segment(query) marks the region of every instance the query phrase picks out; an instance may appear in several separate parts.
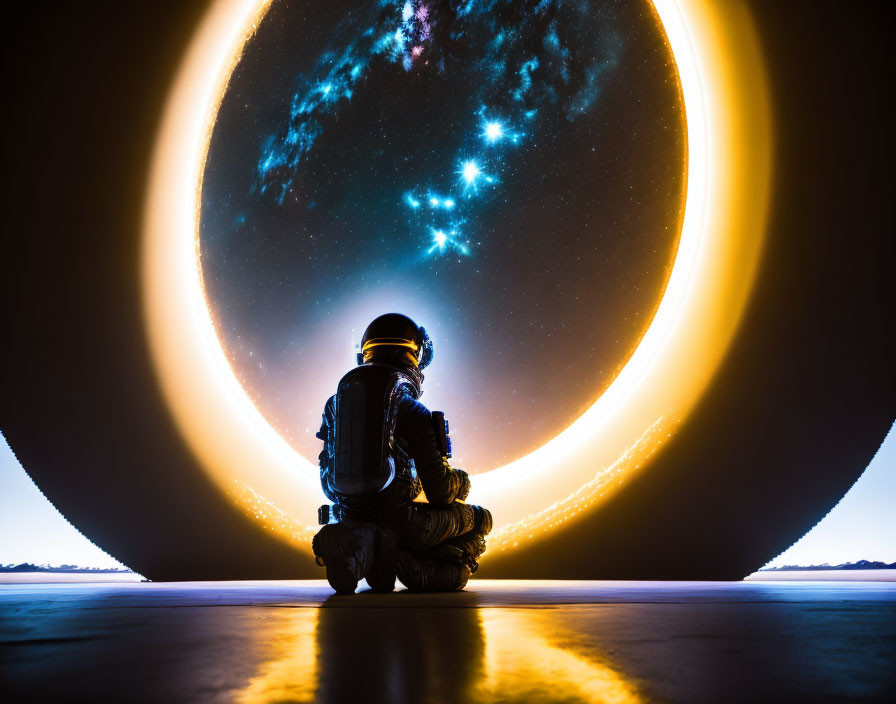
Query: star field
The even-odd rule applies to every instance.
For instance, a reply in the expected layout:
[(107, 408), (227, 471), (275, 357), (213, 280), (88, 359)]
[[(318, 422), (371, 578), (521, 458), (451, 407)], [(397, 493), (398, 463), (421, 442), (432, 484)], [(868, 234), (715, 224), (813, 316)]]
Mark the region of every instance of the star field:
[[(425, 182), (412, 184), (403, 197), (410, 209), (407, 227), (427, 244), (433, 232), (438, 246), (425, 248), (427, 255), (449, 251), (469, 256), (474, 245), (477, 212), (488, 205), (479, 201), (500, 196), (502, 180), (511, 181), (517, 169), (525, 168), (527, 139), (533, 142), (547, 121), (539, 119), (539, 113), (560, 113), (570, 122), (588, 113), (599, 97), (602, 76), (616, 66), (622, 42), (612, 26), (602, 26), (601, 17), (586, 4), (570, 5), (554, 0), (531, 3), (525, 12), (518, 12), (513, 1), (487, 0), (481, 2), (435, 3), (430, 0), (371, 3), (372, 14), (367, 22), (350, 22), (334, 45), (339, 52), (325, 51), (314, 70), (292, 97), (286, 126), (268, 137), (257, 165), (261, 192), (271, 192), (281, 204), (294, 189), (296, 174), (326, 128), (326, 124), (348, 110), (361, 82), (385, 63), (399, 64), (406, 73), (465, 72), (475, 77), (473, 87), (461, 100), (470, 107), (468, 124), (459, 124), (461, 151), (455, 182), (450, 182), (450, 163), (430, 165)], [(588, 54), (570, 48), (577, 36), (571, 28), (584, 28), (588, 34), (600, 33), (601, 50)], [(462, 40), (478, 50), (461, 61), (444, 47)], [(421, 202), (429, 202), (430, 209), (419, 210)], [(439, 196), (431, 190), (436, 183)]]
[(239, 376), (266, 417), (307, 457), (317, 456), (314, 432), (322, 404), (347, 366), (368, 317), (389, 310), (404, 311), (426, 326), (435, 339), (436, 355), (425, 384), (427, 403), (448, 413), (460, 457), (476, 473), (531, 451), (573, 420), (611, 380), (647, 325), (661, 293), (675, 249), (683, 194), (684, 135), (677, 76), (648, 1), (579, 3), (498, 1), (295, 3), (275, 0), (232, 78), (215, 126), (205, 175), (200, 238), (204, 279), (220, 336)]

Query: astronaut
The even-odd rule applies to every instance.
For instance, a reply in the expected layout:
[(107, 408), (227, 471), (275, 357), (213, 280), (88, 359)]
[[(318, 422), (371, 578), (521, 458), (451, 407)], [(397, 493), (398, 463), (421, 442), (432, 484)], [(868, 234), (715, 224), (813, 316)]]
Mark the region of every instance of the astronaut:
[[(364, 332), (357, 366), (340, 379), (336, 394), (326, 402), (319, 437), (325, 444), (319, 456), (322, 489), (333, 505), (323, 505), (318, 513), (322, 527), (311, 544), (318, 565), (325, 566), (329, 583), (338, 594), (353, 593), (363, 577), (375, 592), (392, 592), (396, 577), (411, 591), (452, 591), (462, 589), (478, 567), (477, 559), (485, 551), (485, 537), (493, 526), (490, 512), (484, 508), (464, 503), (470, 488), (468, 473), (450, 466), (451, 446), (444, 414), (430, 411), (419, 401), (424, 368), (432, 361), (433, 345), (425, 330), (403, 314), (391, 313), (376, 318)], [(425, 493), (426, 502), (414, 500)]]

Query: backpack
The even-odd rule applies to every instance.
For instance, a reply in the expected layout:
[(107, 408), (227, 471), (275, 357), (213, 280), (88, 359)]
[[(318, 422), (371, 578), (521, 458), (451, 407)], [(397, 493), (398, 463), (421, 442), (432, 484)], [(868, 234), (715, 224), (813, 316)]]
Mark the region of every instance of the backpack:
[(405, 392), (417, 397), (414, 383), (397, 368), (385, 364), (367, 363), (352, 369), (339, 382), (335, 400), (334, 457), (328, 468), (330, 487), (343, 496), (372, 495), (384, 490), (392, 483), (396, 473), (396, 455), (399, 451), (395, 439), (395, 429), (399, 399)]

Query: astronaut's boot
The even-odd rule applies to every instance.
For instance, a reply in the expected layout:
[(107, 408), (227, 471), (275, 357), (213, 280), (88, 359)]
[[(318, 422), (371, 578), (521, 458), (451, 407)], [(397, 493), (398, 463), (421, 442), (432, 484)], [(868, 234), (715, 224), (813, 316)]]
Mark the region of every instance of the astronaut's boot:
[(386, 526), (377, 525), (372, 566), (366, 577), (369, 586), (376, 592), (390, 592), (394, 591), (397, 570), (398, 550), (396, 533)]
[(370, 566), (373, 552), (374, 528), (364, 523), (353, 528), (343, 522), (324, 525), (312, 540), (312, 549), (318, 565), (326, 567), (328, 583), (339, 594), (350, 594), (355, 591), (359, 580), (364, 577)]

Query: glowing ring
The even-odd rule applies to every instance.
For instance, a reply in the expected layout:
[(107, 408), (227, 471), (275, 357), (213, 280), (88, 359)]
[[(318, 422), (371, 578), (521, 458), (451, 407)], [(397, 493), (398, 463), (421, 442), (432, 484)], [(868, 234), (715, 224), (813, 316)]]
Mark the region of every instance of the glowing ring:
[[(514, 547), (594, 506), (644, 466), (698, 399), (724, 355), (748, 298), (761, 249), (771, 176), (771, 129), (768, 96), (758, 41), (747, 9), (741, 3), (706, 0), (653, 0), (677, 64), (685, 103), (688, 141), (687, 196), (679, 249), (663, 299), (641, 343), (610, 387), (579, 419), (547, 444), (511, 464), (475, 477), (472, 501), (490, 506), (497, 522), (492, 548)], [(199, 274), (198, 224), (201, 183), (212, 128), (228, 79), (271, 0), (217, 0), (210, 8), (189, 48), (166, 106), (151, 167), (144, 222), (143, 276), (144, 308), (154, 362), (167, 403), (183, 435), (203, 468), (229, 493), (247, 486), (259, 494), (235, 492), (235, 498), (263, 524), (306, 551), (316, 507), (321, 501), (317, 470), (273, 430), (246, 394), (227, 361), (212, 323)], [(288, 513), (261, 497), (292, 496)]]

